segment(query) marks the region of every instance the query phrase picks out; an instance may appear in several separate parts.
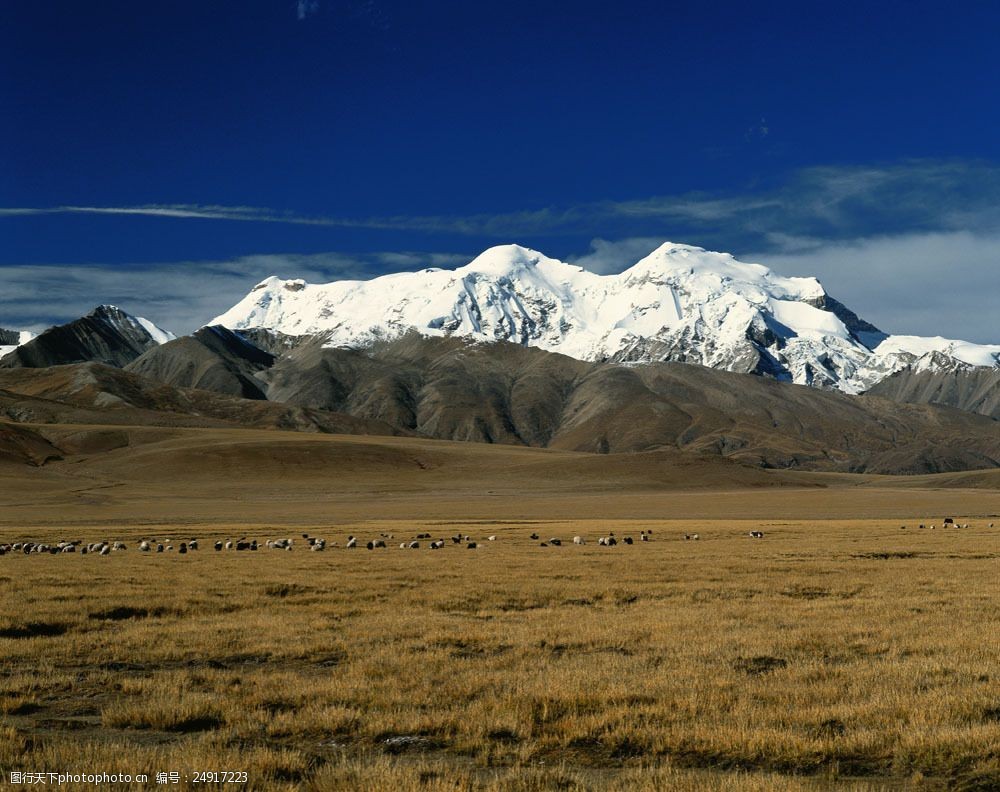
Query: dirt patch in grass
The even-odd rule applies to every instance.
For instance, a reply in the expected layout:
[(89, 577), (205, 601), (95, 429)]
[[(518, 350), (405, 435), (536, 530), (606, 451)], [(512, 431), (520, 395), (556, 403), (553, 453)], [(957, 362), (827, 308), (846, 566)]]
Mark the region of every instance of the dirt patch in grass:
[(0, 638), (15, 639), (25, 639), (39, 637), (51, 637), (60, 636), (69, 631), (70, 625), (60, 622), (29, 622), (0, 628)]
[(385, 752), (391, 754), (401, 754), (399, 753), (439, 750), (444, 747), (444, 742), (435, 737), (422, 734), (407, 734), (385, 733), (378, 736), (377, 740)]
[(810, 736), (819, 739), (826, 739), (840, 737), (846, 734), (847, 728), (843, 721), (837, 718), (830, 718), (822, 721), (809, 730)]
[(879, 560), (912, 559), (927, 557), (928, 554), (909, 551), (881, 551), (879, 552), (870, 552), (854, 554), (850, 557), (857, 559)]
[(1000, 723), (1000, 706), (996, 706), (994, 707), (985, 708), (982, 712), (982, 721), (988, 723)]
[(765, 655), (746, 657), (740, 656), (734, 661), (732, 666), (735, 671), (752, 676), (756, 676), (766, 674), (787, 667), (788, 661), (783, 658)]
[(809, 600), (819, 599), (831, 596), (831, 592), (829, 588), (805, 585), (794, 585), (785, 588), (780, 593), (785, 597)]
[(93, 620), (108, 621), (120, 621), (132, 619), (140, 619), (163, 615), (168, 611), (163, 608), (150, 608), (126, 606), (115, 607), (95, 612), (89, 614), (88, 618)]
[(272, 584), (265, 586), (264, 591), (265, 595), (271, 597), (283, 598), (311, 593), (314, 589), (310, 586), (302, 585), (294, 583), (281, 583), (277, 584)]

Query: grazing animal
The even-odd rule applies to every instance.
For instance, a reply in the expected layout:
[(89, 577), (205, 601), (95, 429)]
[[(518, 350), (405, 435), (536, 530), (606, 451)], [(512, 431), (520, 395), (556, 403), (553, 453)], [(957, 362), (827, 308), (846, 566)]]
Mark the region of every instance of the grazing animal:
[(103, 544), (99, 553), (99, 554), (103, 556), (108, 555), (110, 552), (110, 548), (107, 544)]
[(641, 534), (640, 538), (642, 542), (649, 542), (650, 540), (648, 535), (644, 533), (642, 534)]
[(179, 545), (178, 552), (181, 554), (186, 554), (188, 550), (187, 544), (183, 542), (182, 541)]
[(488, 537), (488, 541), (495, 541), (497, 540), (497, 536), (496, 535), (492, 535)]
[(468, 542), (467, 547), (469, 549), (476, 549), (478, 545), (475, 541), (472, 541)]
[(692, 539), (696, 541), (700, 539), (700, 535), (698, 534), (693, 534), (692, 537)]
[(161, 553), (164, 552), (165, 548), (163, 544), (161, 543), (157, 545), (157, 553)]
[(188, 549), (194, 551), (198, 551), (198, 543), (197, 539), (192, 539), (188, 544)]
[(221, 551), (223, 548), (223, 542), (221, 541), (216, 541), (214, 545), (214, 549), (217, 551)]
[(419, 541), (414, 540), (409, 543), (408, 548), (411, 549), (419, 549), (420, 545)]
[(149, 552), (151, 548), (150, 544), (147, 540), (142, 540), (139, 545), (139, 550), (143, 552)]
[(764, 538), (764, 533), (760, 531), (753, 530), (749, 532), (750, 537), (758, 539)]
[(366, 546), (368, 550), (373, 550), (375, 546), (375, 545), (374, 541), (368, 541)]
[(552, 538), (549, 540), (549, 544), (555, 546), (561, 546), (561, 540), (557, 538)]
[(533, 540), (538, 540), (539, 538), (538, 534), (536, 533), (532, 533), (529, 538)]
[(574, 536), (573, 541), (574, 544), (579, 545), (585, 545), (586, 543), (584, 538), (580, 536)]
[(633, 541), (632, 537), (624, 537), (623, 542), (628, 545), (632, 545)]
[(357, 539), (353, 536), (349, 536), (346, 546), (349, 550), (350, 549), (356, 548), (357, 544)]
[(943, 525), (955, 524), (954, 523), (954, 519), (950, 517), (946, 517), (943, 521)]
[(430, 549), (440, 549), (444, 547), (445, 543), (443, 539), (438, 539), (440, 540), (433, 541), (429, 544)]

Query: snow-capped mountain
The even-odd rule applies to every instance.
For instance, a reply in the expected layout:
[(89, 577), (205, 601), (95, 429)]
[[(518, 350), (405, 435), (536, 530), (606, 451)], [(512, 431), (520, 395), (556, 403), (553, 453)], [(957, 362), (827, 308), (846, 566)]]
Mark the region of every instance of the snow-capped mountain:
[(262, 327), (289, 335), (326, 334), (328, 346), (362, 346), (414, 330), (428, 336), (455, 335), (481, 341), (505, 340), (558, 352), (580, 359), (638, 363), (665, 360), (688, 362), (739, 372), (749, 372), (857, 394), (903, 366), (1000, 366), (1000, 348), (938, 338), (887, 335), (829, 296), (815, 278), (781, 277), (762, 265), (739, 262), (730, 255), (668, 242), (619, 275), (600, 275), (514, 244), (490, 248), (466, 265), (453, 270), (432, 269), (387, 275), (368, 280), (314, 284), (271, 277), (258, 284), (241, 302), (211, 322), (234, 329)]
[(36, 334), (29, 331), (19, 331), (0, 328), (0, 358), (12, 351), (19, 346), (33, 339)]
[(147, 319), (134, 316), (113, 305), (101, 305), (85, 316), (71, 322), (49, 328), (36, 337), (23, 339), (19, 344), (0, 357), (0, 367), (42, 367), (88, 361), (96, 361), (116, 366), (123, 366), (140, 356), (146, 350), (174, 339), (173, 334), (160, 328)]

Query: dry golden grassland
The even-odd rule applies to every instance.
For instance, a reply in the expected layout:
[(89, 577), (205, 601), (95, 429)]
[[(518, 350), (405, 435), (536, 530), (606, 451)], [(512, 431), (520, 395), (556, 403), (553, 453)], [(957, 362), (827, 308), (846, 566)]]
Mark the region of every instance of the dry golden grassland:
[[(213, 522), (128, 529), (81, 525), (25, 529), (25, 539), (123, 538), (130, 549), (107, 556), (10, 554), (0, 559), (0, 770), (71, 772), (246, 771), (254, 790), (630, 790), (999, 789), (1000, 773), (1000, 532), (977, 515), (969, 529), (917, 530), (917, 520), (733, 520), (578, 519), (570, 521), (379, 520), (277, 527)], [(304, 530), (340, 544), (323, 552), (294, 551), (214, 552), (210, 543), (220, 537), (298, 537)], [(425, 531), (442, 538), (464, 531), (480, 541), (475, 550), (448, 542), (444, 550), (401, 550), (398, 542)], [(148, 534), (201, 541), (198, 553), (142, 554), (134, 540)], [(595, 540), (609, 532), (634, 536), (652, 528), (653, 542), (605, 548)], [(382, 533), (395, 537), (386, 550), (343, 549), (348, 533), (365, 541)], [(563, 547), (540, 547), (531, 532), (563, 538)], [(23, 538), (7, 524), (0, 541)], [(763, 541), (748, 538), (751, 527), (766, 532)], [(587, 546), (571, 545), (574, 534), (587, 537)]]

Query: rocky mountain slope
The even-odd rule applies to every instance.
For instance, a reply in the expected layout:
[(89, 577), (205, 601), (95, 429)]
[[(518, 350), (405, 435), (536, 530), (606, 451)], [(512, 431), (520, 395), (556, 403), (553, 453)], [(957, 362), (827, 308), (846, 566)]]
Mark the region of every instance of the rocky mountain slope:
[(381, 276), (368, 281), (341, 281), (317, 285), (271, 277), (258, 284), (241, 302), (211, 322), (237, 330), (263, 328), (293, 337), (323, 334), (331, 347), (363, 347), (377, 341), (397, 338), (413, 330), (430, 337), (456, 336), (478, 341), (505, 341), (562, 353), (581, 360), (639, 363), (678, 361), (859, 394), (893, 372), (910, 365), (936, 367), (940, 356), (951, 362), (993, 367), (1000, 361), (1000, 348), (944, 339), (887, 335), (830, 296), (815, 278), (782, 278), (761, 265), (742, 263), (729, 255), (669, 242), (619, 275), (599, 275), (514, 244), (491, 248), (466, 265), (453, 270), (432, 269)]
[(126, 370), (180, 387), (198, 388), (251, 399), (265, 399), (264, 385), (255, 375), (273, 365), (275, 356), (253, 344), (237, 333), (220, 326), (201, 328), (191, 336), (178, 339), (169, 343), (153, 347), (125, 366)]
[(86, 424), (148, 426), (178, 426), (202, 428), (239, 427), (327, 433), (397, 435), (410, 433), (380, 421), (305, 407), (240, 398), (204, 390), (175, 387), (134, 373), (97, 363), (86, 363), (38, 368), (18, 368), (0, 369), (0, 420), (23, 424)]
[(148, 320), (131, 315), (114, 306), (103, 304), (87, 315), (71, 322), (50, 328), (34, 338), (22, 343), (0, 359), (0, 368), (28, 367), (36, 368), (69, 363), (93, 361), (119, 366), (127, 364), (149, 349), (174, 338), (172, 334), (161, 329)]
[(871, 390), (870, 394), (902, 402), (943, 405), (1000, 419), (1000, 370), (970, 366), (948, 367), (943, 363), (936, 369), (920, 369), (908, 367), (877, 383)]
[[(721, 456), (756, 466), (826, 470), (913, 473), (994, 467), (1000, 464), (1000, 424), (988, 418), (932, 406), (897, 404), (884, 399), (851, 396), (698, 366), (664, 363), (630, 367), (585, 361), (509, 343), (477, 344), (458, 338), (429, 338), (412, 333), (358, 350), (327, 346), (321, 337), (301, 343), (253, 374), (253, 380), (273, 404), (347, 416), (398, 431), (432, 438), (611, 453), (668, 448)], [(182, 338), (145, 353), (142, 367), (172, 387), (190, 381), (189, 372), (174, 365), (188, 346)], [(217, 347), (211, 366), (225, 371), (247, 359), (239, 344)], [(0, 375), (0, 387), (15, 388), (18, 383)], [(215, 380), (226, 393), (234, 387), (232, 380)]]

